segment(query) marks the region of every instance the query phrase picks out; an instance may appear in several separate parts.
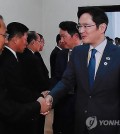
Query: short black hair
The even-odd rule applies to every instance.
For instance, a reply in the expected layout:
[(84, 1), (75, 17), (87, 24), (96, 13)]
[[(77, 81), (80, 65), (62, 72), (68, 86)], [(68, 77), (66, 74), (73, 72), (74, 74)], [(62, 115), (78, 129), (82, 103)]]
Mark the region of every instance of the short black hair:
[(19, 36), (23, 36), (24, 34), (24, 33), (28, 32), (29, 28), (28, 30), (28, 27), (21, 23), (17, 22), (12, 22), (8, 24), (7, 27), (7, 32), (9, 36), (8, 35), (8, 40), (12, 39), (14, 36), (18, 35)]
[(3, 16), (1, 15), (0, 14), (0, 19), (4, 20), (3, 19)]
[(56, 43), (59, 44), (59, 42), (61, 39), (60, 34), (57, 34), (56, 39)]
[(98, 28), (100, 24), (105, 23), (107, 26), (108, 24), (108, 18), (106, 14), (101, 8), (95, 7), (81, 7), (83, 8), (79, 8), (78, 13), (77, 12), (78, 20), (81, 16), (82, 15), (85, 13), (87, 13), (91, 15), (92, 19), (95, 23)]
[(77, 26), (77, 23), (72, 21), (64, 21), (59, 24), (59, 28), (60, 28), (65, 31), (66, 31), (72, 36), (76, 33), (78, 33), (79, 37), (81, 38), (80, 34), (76, 26)]
[[(0, 16), (0, 20), (3, 20), (3, 18), (1, 14)], [(0, 29), (2, 27), (0, 22)]]
[(31, 41), (36, 40), (37, 40), (38, 36), (37, 38), (37, 33), (34, 31), (29, 31), (28, 34), (27, 41), (28, 45)]
[(43, 39), (43, 35), (39, 33), (36, 33), (39, 35), (40, 39)]

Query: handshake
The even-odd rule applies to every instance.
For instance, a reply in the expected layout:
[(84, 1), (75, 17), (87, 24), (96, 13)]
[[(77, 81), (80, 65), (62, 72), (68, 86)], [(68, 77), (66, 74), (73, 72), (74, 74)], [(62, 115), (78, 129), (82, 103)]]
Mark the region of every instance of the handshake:
[(53, 99), (51, 95), (48, 95), (49, 91), (45, 91), (41, 93), (44, 97), (39, 97), (37, 100), (40, 104), (41, 105), (40, 114), (47, 115), (51, 109), (52, 107), (52, 105)]

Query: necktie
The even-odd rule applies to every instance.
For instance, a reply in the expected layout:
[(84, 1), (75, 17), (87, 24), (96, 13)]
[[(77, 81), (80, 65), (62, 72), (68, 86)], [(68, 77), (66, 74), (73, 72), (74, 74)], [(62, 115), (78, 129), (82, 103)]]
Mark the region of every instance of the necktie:
[(98, 51), (96, 49), (92, 49), (91, 56), (88, 67), (89, 73), (89, 78), (90, 90), (92, 87), (94, 82), (95, 68), (96, 61), (95, 57), (95, 53)]
[(68, 56), (68, 63), (72, 52), (72, 51), (73, 50), (69, 49)]

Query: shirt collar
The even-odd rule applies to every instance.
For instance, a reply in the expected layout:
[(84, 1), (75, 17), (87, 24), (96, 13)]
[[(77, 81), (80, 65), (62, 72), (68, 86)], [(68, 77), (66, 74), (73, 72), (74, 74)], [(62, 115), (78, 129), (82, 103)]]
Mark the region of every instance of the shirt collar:
[(9, 47), (8, 46), (4, 46), (11, 51), (14, 55), (17, 59), (17, 57), (16, 52)]
[(55, 47), (59, 48), (61, 50), (63, 49), (58, 46)]
[[(107, 39), (106, 39), (102, 42), (96, 47), (95, 48), (97, 51), (98, 52), (102, 54), (105, 48), (107, 43)], [(90, 51), (94, 48), (93, 47), (91, 44), (90, 47), (89, 51)]]
[(33, 52), (29, 47), (28, 49), (34, 54), (34, 50)]

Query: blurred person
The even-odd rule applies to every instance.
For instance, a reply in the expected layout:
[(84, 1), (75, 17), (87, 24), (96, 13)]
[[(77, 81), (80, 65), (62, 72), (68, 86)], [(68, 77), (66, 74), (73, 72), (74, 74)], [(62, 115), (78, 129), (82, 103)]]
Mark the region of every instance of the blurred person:
[(56, 41), (57, 45), (55, 47), (52, 51), (50, 55), (50, 65), (51, 73), (51, 77), (52, 79), (55, 75), (55, 70), (56, 66), (55, 68), (56, 63), (56, 59), (58, 52), (64, 48), (65, 48), (64, 44), (65, 43), (61, 42), (61, 38), (59, 33), (56, 37)]
[(45, 41), (42, 34), (36, 33), (39, 35), (40, 39), (40, 43), (41, 43), (39, 51), (43, 51), (44, 45), (45, 45)]
[[(46, 75), (44, 69), (43, 70), (40, 58), (34, 53), (39, 53), (39, 51), (41, 47), (41, 39), (39, 35), (34, 31), (30, 31), (28, 32), (27, 43), (27, 47), (22, 54), (19, 54), (18, 57), (22, 67), (24, 81), (27, 88), (31, 91), (33, 95), (32, 95), (35, 99), (36, 100), (39, 96), (41, 94), (45, 95), (49, 91), (45, 91), (49, 89), (49, 79)], [(44, 129), (45, 117), (44, 115), (40, 115), (37, 119), (36, 117), (36, 124), (33, 125), (36, 125), (36, 133), (40, 134), (44, 134)]]
[(49, 72), (45, 64), (40, 52), (42, 52), (45, 44), (45, 41), (43, 35), (42, 35), (38, 33), (37, 34), (39, 35), (40, 39), (40, 46), (39, 51), (37, 51), (36, 50), (35, 55), (38, 56), (41, 64), (41, 67), (44, 73), (43, 73), (45, 78), (45, 82), (42, 84), (47, 87), (45, 88), (48, 89), (49, 89), (50, 83), (49, 76)]
[(115, 45), (118, 45), (119, 44), (119, 40), (120, 38), (116, 37), (115, 40)]
[(107, 36), (106, 35), (106, 39), (109, 41), (111, 41), (111, 43), (114, 43), (114, 40), (111, 38)]

